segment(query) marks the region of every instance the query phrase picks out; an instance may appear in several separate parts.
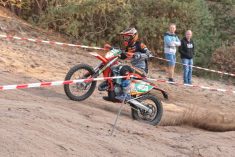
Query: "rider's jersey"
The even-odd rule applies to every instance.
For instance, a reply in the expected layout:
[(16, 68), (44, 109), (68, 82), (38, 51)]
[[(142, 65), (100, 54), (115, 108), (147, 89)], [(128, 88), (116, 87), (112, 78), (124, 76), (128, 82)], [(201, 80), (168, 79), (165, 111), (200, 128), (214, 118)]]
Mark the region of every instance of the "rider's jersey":
[[(131, 59), (131, 63), (134, 67), (144, 70), (147, 74), (148, 72), (148, 64), (147, 59), (150, 57), (151, 53), (148, 49), (145, 44), (144, 44), (139, 41), (135, 42), (132, 46), (128, 46), (126, 49), (126, 53), (124, 54), (122, 54), (121, 59)], [(133, 58), (134, 53), (135, 54), (139, 54), (141, 57), (137, 59)]]

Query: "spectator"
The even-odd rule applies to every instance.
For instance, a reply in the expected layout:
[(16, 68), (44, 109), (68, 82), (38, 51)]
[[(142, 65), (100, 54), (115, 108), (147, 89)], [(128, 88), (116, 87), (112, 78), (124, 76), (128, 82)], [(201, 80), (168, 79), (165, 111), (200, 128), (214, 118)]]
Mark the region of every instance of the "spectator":
[(174, 82), (174, 73), (176, 58), (176, 53), (177, 47), (181, 45), (181, 43), (178, 37), (175, 33), (176, 29), (176, 25), (174, 24), (170, 24), (169, 29), (169, 31), (164, 34), (164, 51), (165, 57), (168, 61), (168, 81), (170, 82)]
[(180, 45), (179, 51), (181, 55), (182, 63), (184, 64), (183, 68), (184, 72), (183, 76), (184, 80), (184, 84), (192, 84), (192, 67), (193, 63), (194, 49), (195, 48), (192, 38), (192, 31), (190, 30), (188, 30), (185, 35), (185, 36), (181, 41), (181, 47)]

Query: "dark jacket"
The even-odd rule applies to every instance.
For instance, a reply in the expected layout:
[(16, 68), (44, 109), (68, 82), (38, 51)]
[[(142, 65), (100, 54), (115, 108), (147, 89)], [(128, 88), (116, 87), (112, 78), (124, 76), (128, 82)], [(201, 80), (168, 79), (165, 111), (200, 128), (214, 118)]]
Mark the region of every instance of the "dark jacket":
[(148, 60), (151, 55), (151, 53), (146, 46), (146, 45), (139, 41), (136, 41), (134, 45), (130, 46), (127, 47), (125, 51), (127, 52), (121, 55), (121, 59), (125, 59), (129, 56), (137, 55), (137, 53), (140, 57), (137, 58), (133, 57), (128, 59), (131, 59), (131, 63), (134, 67), (144, 70), (147, 74), (148, 72)]
[(192, 39), (189, 41), (185, 38), (187, 37), (184, 37), (181, 41), (181, 46), (179, 47), (179, 51), (181, 55), (181, 58), (190, 59), (192, 59), (194, 55), (194, 51), (195, 47), (194, 43)]

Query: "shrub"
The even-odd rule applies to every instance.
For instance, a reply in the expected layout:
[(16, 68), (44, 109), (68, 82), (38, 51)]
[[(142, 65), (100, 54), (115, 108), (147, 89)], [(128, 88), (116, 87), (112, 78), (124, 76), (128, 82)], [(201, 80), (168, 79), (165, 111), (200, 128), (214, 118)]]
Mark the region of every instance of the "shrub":
[(235, 57), (235, 46), (230, 46), (232, 47), (222, 47), (216, 50), (212, 57), (211, 61), (213, 66), (211, 66), (222, 71), (233, 73), (235, 74), (235, 61), (234, 63)]
[(29, 0), (20, 1), (21, 12), (21, 16), (30, 21), (47, 29), (53, 29), (61, 33), (68, 35), (71, 39), (79, 41), (84, 44), (93, 44), (101, 46), (107, 41), (116, 46), (119, 44), (117, 34), (124, 29), (131, 26), (136, 27), (139, 31), (140, 36), (146, 45), (155, 53), (161, 53), (163, 50), (163, 34), (167, 31), (169, 23), (173, 22), (177, 24), (177, 34), (181, 37), (183, 37), (186, 30), (191, 29), (194, 34), (194, 40), (196, 44), (196, 49), (195, 64), (204, 66), (208, 66), (213, 51), (219, 46), (221, 34), (217, 32), (217, 28), (214, 22), (215, 20), (212, 15), (205, 0), (124, 0), (59, 0), (39, 0), (35, 1)]
[(170, 22), (176, 23), (178, 28), (177, 33), (182, 37), (187, 29), (191, 29), (194, 33), (194, 38), (196, 45), (196, 59), (195, 57), (196, 64), (207, 65), (213, 51), (213, 50), (217, 48), (219, 43), (218, 36), (215, 32), (213, 19), (204, 0), (158, 0), (160, 1), (152, 0), (131, 0), (127, 1), (123, 0), (119, 0), (115, 1), (111, 0), (63, 0), (59, 1), (53, 0), (48, 5), (47, 10), (40, 16), (40, 20), (38, 24), (46, 28), (51, 28), (68, 35), (73, 38), (85, 44), (93, 43), (97, 45), (101, 45), (105, 42), (108, 41), (113, 44), (117, 44), (117, 33), (126, 28), (132, 26), (137, 27), (141, 37), (146, 44), (155, 52), (162, 52), (163, 48), (163, 34), (167, 29)]

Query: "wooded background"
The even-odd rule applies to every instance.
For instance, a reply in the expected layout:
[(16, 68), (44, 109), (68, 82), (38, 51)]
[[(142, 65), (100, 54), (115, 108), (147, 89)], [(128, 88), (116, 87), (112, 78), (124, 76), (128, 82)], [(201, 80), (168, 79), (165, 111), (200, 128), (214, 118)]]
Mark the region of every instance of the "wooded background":
[(177, 27), (177, 34), (182, 38), (186, 30), (191, 29), (194, 34), (193, 38), (196, 44), (196, 49), (195, 64), (200, 66), (217, 68), (217, 69), (235, 73), (235, 49), (234, 45), (235, 41), (235, 7), (234, 0), (147, 0), (0, 0), (0, 5), (9, 9), (17, 15), (35, 25), (48, 29), (52, 29), (68, 36), (71, 40), (86, 44), (92, 44), (100, 46), (107, 42), (113, 45), (118, 45), (118, 40), (117, 33), (128, 27), (132, 26), (138, 29), (140, 36), (143, 41), (152, 51), (161, 55), (163, 48), (163, 34), (167, 31), (169, 23), (176, 23)]

